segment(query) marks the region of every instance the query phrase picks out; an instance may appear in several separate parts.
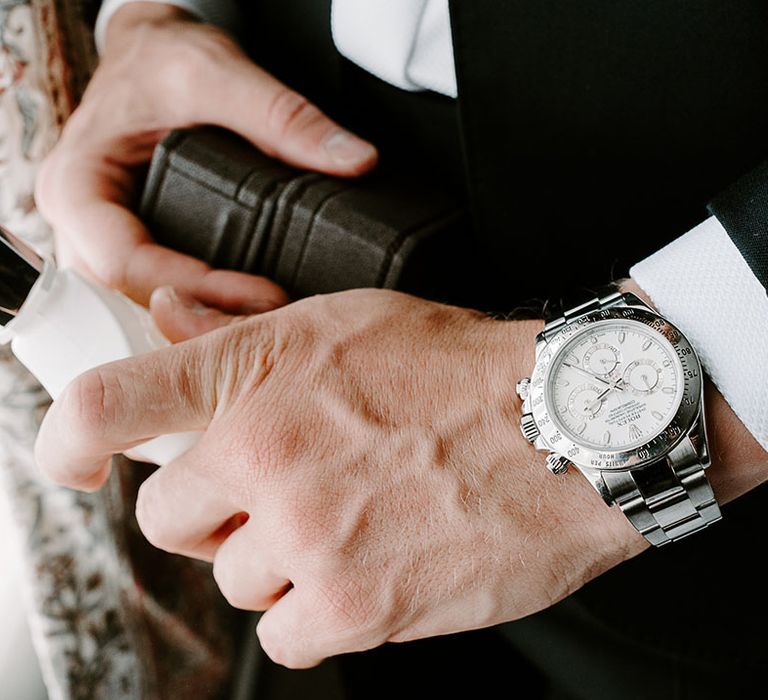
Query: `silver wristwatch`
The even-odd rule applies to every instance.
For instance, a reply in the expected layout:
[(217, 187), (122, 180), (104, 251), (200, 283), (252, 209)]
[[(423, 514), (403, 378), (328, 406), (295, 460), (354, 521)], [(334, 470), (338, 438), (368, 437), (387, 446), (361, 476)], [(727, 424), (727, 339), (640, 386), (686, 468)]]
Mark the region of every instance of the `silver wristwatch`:
[(704, 470), (710, 465), (705, 427), (702, 370), (694, 348), (678, 329), (635, 296), (612, 287), (550, 319), (536, 340), (536, 363), (531, 378), (521, 379), (516, 388), (522, 402), (521, 432), (537, 449), (547, 451), (546, 464), (555, 475), (574, 467), (583, 473), (609, 506), (617, 504), (637, 530), (653, 545), (659, 546), (694, 533), (721, 519), (720, 510)]

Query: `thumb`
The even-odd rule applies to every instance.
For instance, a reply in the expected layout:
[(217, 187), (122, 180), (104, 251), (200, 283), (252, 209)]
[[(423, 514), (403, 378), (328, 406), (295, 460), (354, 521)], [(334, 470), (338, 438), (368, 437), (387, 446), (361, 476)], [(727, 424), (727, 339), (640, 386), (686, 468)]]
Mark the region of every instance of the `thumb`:
[(313, 169), (337, 176), (356, 176), (368, 171), (375, 165), (379, 154), (374, 146), (340, 126), (304, 97), (285, 85), (242, 55), (236, 61), (226, 64), (226, 75), (220, 75), (221, 66), (214, 66), (205, 78), (209, 92), (198, 90), (203, 102), (197, 105), (199, 121), (215, 124), (236, 132), (265, 152), (295, 166)]
[(150, 310), (159, 329), (171, 342), (176, 343), (198, 336), (242, 319), (243, 317), (228, 314), (211, 307), (205, 306), (192, 296), (171, 286), (165, 286), (156, 288), (150, 297)]

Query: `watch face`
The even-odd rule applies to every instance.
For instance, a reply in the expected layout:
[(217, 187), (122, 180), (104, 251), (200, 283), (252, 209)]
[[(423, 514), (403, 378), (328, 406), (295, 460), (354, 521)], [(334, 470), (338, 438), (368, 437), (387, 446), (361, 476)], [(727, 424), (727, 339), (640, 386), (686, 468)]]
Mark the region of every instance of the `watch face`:
[(699, 361), (693, 348), (683, 334), (668, 321), (645, 307), (630, 305), (591, 312), (563, 325), (549, 337), (541, 337), (537, 345), (537, 359), (524, 409), (529, 412), (538, 431), (537, 446), (562, 456), (583, 468), (602, 470), (624, 470), (661, 459), (672, 450), (700, 418), (703, 386)]
[(675, 417), (684, 393), (683, 368), (675, 350), (667, 338), (646, 324), (630, 320), (607, 320), (590, 325), (564, 343), (551, 363), (545, 401), (552, 420), (566, 438), (576, 444), (604, 451), (625, 451), (640, 447), (657, 437)]

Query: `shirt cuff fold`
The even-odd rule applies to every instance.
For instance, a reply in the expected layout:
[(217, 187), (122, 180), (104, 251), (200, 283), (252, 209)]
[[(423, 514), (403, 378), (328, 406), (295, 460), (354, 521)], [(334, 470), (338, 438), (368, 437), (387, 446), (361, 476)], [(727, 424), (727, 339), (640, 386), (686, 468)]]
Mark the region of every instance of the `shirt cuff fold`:
[(717, 218), (711, 217), (697, 227), (631, 268), (630, 275), (651, 298), (659, 311), (684, 333), (698, 352), (703, 368), (744, 425), (764, 449), (768, 450), (768, 297), (765, 290)]

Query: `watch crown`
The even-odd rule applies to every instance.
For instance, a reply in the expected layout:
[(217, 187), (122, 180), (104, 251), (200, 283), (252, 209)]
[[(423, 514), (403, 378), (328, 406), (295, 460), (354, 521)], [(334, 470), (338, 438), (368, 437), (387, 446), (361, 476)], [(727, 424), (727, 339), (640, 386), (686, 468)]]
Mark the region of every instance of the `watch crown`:
[(530, 390), (530, 378), (525, 377), (516, 383), (515, 389), (517, 394), (522, 401), (524, 401), (528, 398)]
[(523, 435), (531, 444), (538, 438), (540, 432), (531, 413), (523, 413), (520, 419), (520, 428)]
[(552, 452), (547, 455), (546, 462), (547, 467), (554, 475), (561, 475), (566, 473), (571, 465), (571, 462), (566, 458), (553, 452)]

